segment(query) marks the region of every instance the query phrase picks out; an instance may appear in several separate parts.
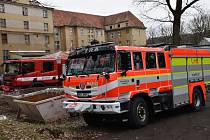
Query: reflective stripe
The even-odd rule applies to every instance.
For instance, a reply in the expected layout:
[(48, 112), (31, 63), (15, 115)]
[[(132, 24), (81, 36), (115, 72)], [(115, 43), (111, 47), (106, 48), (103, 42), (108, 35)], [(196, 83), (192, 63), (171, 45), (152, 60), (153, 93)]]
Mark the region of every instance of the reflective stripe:
[(188, 65), (188, 71), (202, 71), (202, 65)]
[(187, 60), (187, 64), (190, 65), (198, 65), (201, 64), (199, 65), (203, 64), (201, 62), (201, 58), (188, 58)]
[(172, 58), (172, 66), (181, 66), (186, 65), (186, 58)]
[(186, 71), (186, 66), (172, 66), (172, 72), (182, 72)]
[(37, 81), (51, 80), (54, 79), (52, 78), (58, 79), (58, 76), (56, 75), (54, 76), (47, 76), (33, 77), (27, 77), (21, 78), (17, 78), (17, 81), (27, 82), (32, 81), (35, 79), (37, 79)]
[(203, 58), (203, 64), (210, 64), (210, 58)]
[(187, 85), (182, 85), (180, 86), (175, 86), (174, 89), (176, 89), (185, 88), (189, 86)]
[(173, 80), (173, 85), (174, 87), (179, 86), (186, 85), (188, 83), (187, 79), (183, 79), (185, 78), (181, 79)]

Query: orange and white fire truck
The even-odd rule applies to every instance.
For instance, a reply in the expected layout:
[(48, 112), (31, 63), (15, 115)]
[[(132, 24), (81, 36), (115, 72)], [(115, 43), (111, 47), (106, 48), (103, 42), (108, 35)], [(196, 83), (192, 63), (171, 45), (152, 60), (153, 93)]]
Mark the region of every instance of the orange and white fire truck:
[(13, 60), (4, 61), (6, 62), (4, 64), (5, 70), (3, 77), (3, 84), (1, 87), (2, 90), (7, 92), (17, 88), (34, 87), (49, 86), (53, 86), (58, 85), (62, 86), (62, 80), (58, 79), (62, 76), (63, 72), (62, 69), (62, 65), (66, 63), (66, 59), (62, 59), (58, 60), (54, 58), (35, 58), (31, 59)]
[(210, 50), (203, 48), (184, 48), (167, 46), (151, 47), (118, 46), (111, 44), (101, 44), (91, 46), (77, 50), (70, 54), (67, 71), (67, 76), (64, 82), (65, 94), (67, 100), (63, 102), (64, 108), (69, 112), (77, 112), (82, 113), (87, 124), (92, 125), (99, 123), (103, 120), (105, 116), (115, 116), (112, 114), (123, 114), (122, 116), (126, 117), (130, 125), (137, 128), (141, 127), (147, 124), (150, 117), (155, 113), (170, 109), (177, 108), (189, 104), (194, 111), (200, 111), (205, 104), (206, 94), (210, 88)]

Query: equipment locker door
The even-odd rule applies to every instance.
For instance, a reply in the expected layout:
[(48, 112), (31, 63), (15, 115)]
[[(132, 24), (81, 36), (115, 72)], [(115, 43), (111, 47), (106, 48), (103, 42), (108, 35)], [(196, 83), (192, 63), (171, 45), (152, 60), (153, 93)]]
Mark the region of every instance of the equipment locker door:
[(188, 84), (188, 80), (187, 63), (187, 58), (182, 57), (172, 57), (171, 60), (171, 71), (172, 75), (171, 75), (172, 80), (173, 94), (173, 100), (174, 108), (176, 108), (178, 106), (189, 103), (189, 99)]

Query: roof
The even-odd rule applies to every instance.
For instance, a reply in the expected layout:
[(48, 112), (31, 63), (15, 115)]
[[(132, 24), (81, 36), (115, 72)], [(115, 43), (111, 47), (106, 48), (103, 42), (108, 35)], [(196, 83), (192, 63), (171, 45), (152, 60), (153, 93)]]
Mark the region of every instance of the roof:
[(54, 10), (53, 12), (54, 26), (73, 26), (90, 27), (103, 28), (103, 22), (104, 18), (100, 16), (88, 14), (72, 12), (58, 10)]
[(21, 6), (28, 6), (32, 7), (45, 9), (52, 10), (54, 9), (48, 6), (43, 4), (36, 0), (29, 0), (29, 4), (22, 3), (18, 2), (15, 0), (0, 0), (0, 3), (4, 3), (16, 5)]
[(54, 10), (53, 12), (54, 26), (73, 26), (86, 27), (103, 28), (105, 27), (103, 26), (116, 24), (124, 22), (128, 22), (129, 27), (145, 28), (144, 24), (135, 16), (129, 11), (124, 12), (108, 16), (102, 16), (89, 14), (73, 12), (68, 11)]
[(129, 26), (136, 27), (145, 28), (144, 24), (134, 15), (129, 11), (125, 11), (127, 12), (124, 12), (108, 16), (105, 17), (105, 25), (111, 25), (123, 22), (128, 22), (129, 24)]

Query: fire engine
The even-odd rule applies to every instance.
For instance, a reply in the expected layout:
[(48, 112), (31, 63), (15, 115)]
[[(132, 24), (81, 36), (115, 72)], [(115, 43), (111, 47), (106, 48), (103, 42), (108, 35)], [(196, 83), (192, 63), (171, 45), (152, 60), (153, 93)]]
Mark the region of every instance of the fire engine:
[(62, 85), (62, 81), (59, 79), (63, 72), (62, 71), (62, 65), (66, 63), (66, 59), (62, 59), (58, 60), (54, 58), (35, 58), (31, 59), (11, 60), (5, 61), (4, 65), (5, 69), (5, 72), (3, 76), (3, 86), (1, 86), (2, 90), (6, 91), (10, 91), (17, 88), (36, 87), (49, 86)]
[(66, 80), (64, 82), (65, 95), (66, 99), (63, 103), (64, 109), (71, 113), (82, 113), (87, 124), (91, 125), (100, 124), (108, 116), (113, 116), (121, 114), (120, 116), (126, 117), (129, 124), (133, 127), (138, 128), (146, 125), (151, 117), (156, 113), (166, 110), (172, 109), (187, 105), (190, 105), (193, 111), (200, 111), (205, 105), (206, 95), (210, 88), (210, 50), (203, 48), (193, 47), (185, 47), (185, 48), (167, 45), (161, 45), (153, 47), (117, 46), (113, 44), (99, 44), (76, 50), (69, 56)]

